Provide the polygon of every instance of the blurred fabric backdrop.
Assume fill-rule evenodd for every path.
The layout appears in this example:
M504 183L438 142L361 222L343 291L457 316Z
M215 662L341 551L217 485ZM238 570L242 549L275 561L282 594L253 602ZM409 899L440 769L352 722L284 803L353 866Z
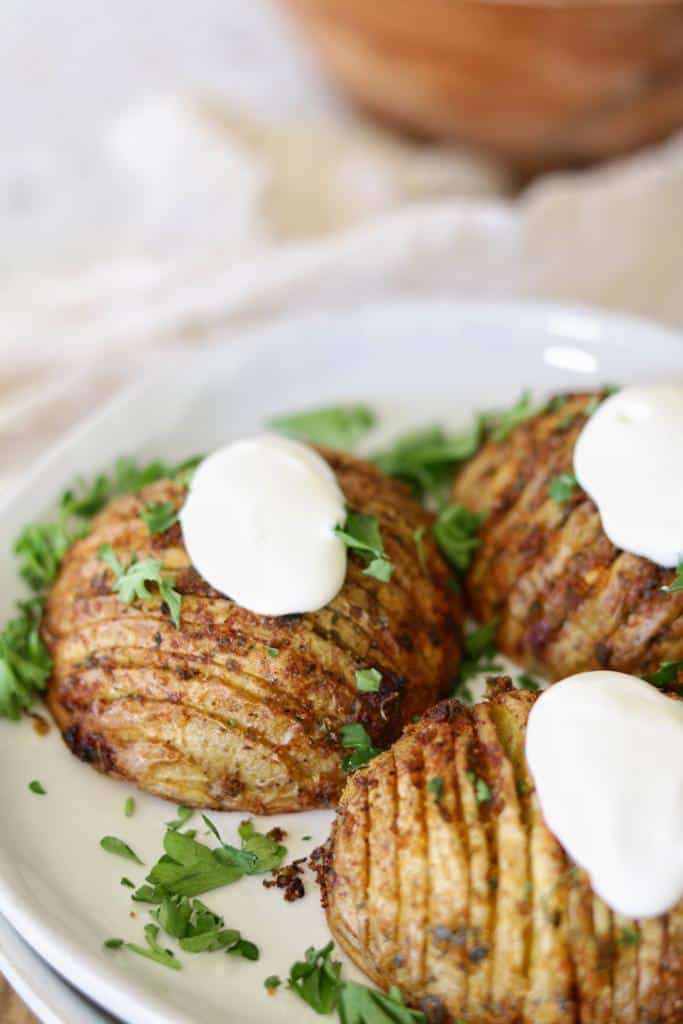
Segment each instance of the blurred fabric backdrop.
M0 7L0 252L0 495L36 455L159 350L170 345L202 346L261 319L323 305L340 307L399 294L448 297L548 297L625 309L683 326L683 138L620 161L578 173L552 174L521 190L502 167L464 151L420 144L394 136L355 115L330 89L280 10L265 0L122 0L97 6L82 0L5 0Z

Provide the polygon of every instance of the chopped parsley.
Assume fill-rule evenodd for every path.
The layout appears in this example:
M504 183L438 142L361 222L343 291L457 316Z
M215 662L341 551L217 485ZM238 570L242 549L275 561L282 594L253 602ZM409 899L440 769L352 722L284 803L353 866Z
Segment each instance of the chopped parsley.
M440 802L443 796L444 788L444 781L442 777L436 776L429 780L426 785L426 790L434 796L436 803Z
M172 830L177 830L185 825L189 819L191 819L194 813L194 809L182 806L177 807L177 816L175 820L166 823L166 828Z
M275 647L269 647L266 647L266 651L269 657L273 658L277 657L279 653L279 649Z
M204 821L220 844L218 848L212 848L198 841L191 832L181 832L176 828L167 828L163 843L164 853L147 876L145 884L137 890L133 897L138 902L158 904L170 896L194 898L204 893L233 883L245 875L264 873L279 867L287 853L286 848L270 837L257 832L252 821L246 820L238 827L242 846L238 848L223 842L214 824L204 815Z
M656 686L661 687L675 687L678 680L678 674L683 672L683 660L663 662L659 667L652 675L644 677L647 681Z
M282 983L282 981L280 977L276 975L272 975L267 977L264 981L264 986L269 993L273 993Z
M341 976L342 963L331 958L335 943L331 942L317 950L312 947L306 950L303 960L296 961L290 969L287 985L289 990L296 994L321 1016L337 1010L341 1024L425 1024L426 1018L422 1012L406 1007L400 990L392 985L387 994L355 982L345 981Z
M490 801L492 798L492 792L487 782L472 771L468 771L467 776L474 788L477 803L480 804Z
M356 687L359 692L379 692L382 676L380 672L373 668L356 671L355 673Z
M108 949L117 949L121 948L124 944L124 940L119 938L110 938L104 942L104 947Z
M499 619L495 618L488 623L476 628L465 635L464 640L464 655L460 664L458 676L455 683L454 696L468 699L468 691L465 684L480 673L497 673L502 671L502 666L496 660L495 637Z
M540 691L540 685L536 679L527 673L521 673L517 679L517 684L519 688L527 690L534 693Z
M144 927L145 936L147 943L147 947L142 946L131 943L124 943L126 949L171 969L180 970L182 966L180 962L171 950L164 949L159 945L157 940L159 932L159 928L157 925L149 924Z
M142 861L124 841L114 836L105 836L100 841L101 848L107 852L133 861L138 864L143 865Z
M437 545L451 564L461 572L465 572L469 566L473 555L480 542L477 536L478 530L485 518L484 514L471 513L462 506L455 504L448 504L440 512L433 526L433 532Z
M127 817L132 817L135 811L136 804L135 800L132 796L128 796L126 800L124 806L124 815Z
M532 418L546 408L548 403L538 404L532 402L531 394L528 390L523 392L515 404L509 409L501 413L492 414L490 421L494 424L490 433L491 441L500 442L507 439L515 428Z
M370 738L362 723L350 723L341 728L341 738L342 746L352 752L342 759L342 769L346 772L351 772L364 765L378 755L381 751L373 746Z
M371 429L375 422L374 412L365 404L350 404L319 408L270 419L269 426L293 438L306 441L336 449L347 450L354 448L359 440Z
M178 511L172 502L167 501L165 502L155 502L146 504L140 513L140 517L145 523L150 533L154 535L163 533L166 531L178 521L179 515Z
M107 565L114 575L115 581L113 588L123 603L129 604L137 600L147 601L152 599L154 595L148 588L147 584L152 583L157 584L159 595L168 608L173 624L179 629L182 597L174 588L172 578L162 575L163 564L160 560L148 558L138 561L136 553L132 554L128 565L124 567L109 544L104 544L99 551L99 558Z
M421 498L429 497L440 498L460 464L474 455L482 442L484 434L484 421L480 417L471 429L459 434L449 435L437 426L409 433L398 439L391 448L375 456L374 461L378 468L387 475L400 478L410 486L416 497Z
M25 527L15 544L14 550L19 559L19 574L38 595L34 600L19 603L20 615L9 622L0 635L0 717L18 720L23 710L31 706L37 694L43 692L52 669L50 657L40 635L44 591L55 581L64 557L73 543L88 533L90 520L116 495L135 491L163 477L171 478L186 486L200 458L193 458L175 466L158 460L141 467L133 460L127 458L118 460L112 476L98 475L92 484L79 481L63 493L54 521L45 523L32 523ZM165 599L172 614L177 601L173 590Z
M0 636L0 716L18 721L23 710L31 706L37 694L43 692L52 669L52 661L40 634L40 625L42 614L42 601L36 599L19 604L20 615L9 622Z
M619 930L618 942L622 945L630 946L639 944L640 940L640 935L637 931L624 927Z
M375 578L383 582L388 582L391 578L393 570L393 564L386 558L378 520L374 515L349 511L343 527L336 527L335 533L348 548L355 551L368 562L367 568L363 570L364 574Z
M662 587L661 590L667 593L673 593L683 590L683 559L681 559L678 564L677 569L677 575L671 584Z
M131 889L135 889L135 884L125 876L121 878L120 883L121 886Z
M577 486L577 479L574 473L570 472L563 472L553 477L550 483L549 489L551 498L557 505L562 506L572 497Z
M46 791L47 792L41 782L37 780L33 780L29 785L29 790L33 793L37 795L46 795Z

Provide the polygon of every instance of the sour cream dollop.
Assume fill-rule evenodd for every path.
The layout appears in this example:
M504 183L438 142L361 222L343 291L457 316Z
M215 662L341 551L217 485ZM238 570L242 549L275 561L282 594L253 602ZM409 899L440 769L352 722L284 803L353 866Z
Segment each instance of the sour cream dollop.
M196 470L187 499L180 513L184 542L193 565L210 585L243 607L258 614L274 616L318 610L330 602L342 587L346 574L347 556L344 544L334 533L334 528L345 521L345 498L330 467L316 452L302 444L266 434L228 444L207 457Z
M574 450L574 471L580 485L597 504L606 535L616 546L666 567L675 567L683 556L683 386L658 386L654 387L628 387L605 400L588 420L579 437Z
M611 909L628 917L645 918L668 912L683 896L683 703L660 694L653 686L633 676L609 671L594 671L571 676L545 691L531 709L526 734L526 755L546 823L573 860L588 872L594 889Z

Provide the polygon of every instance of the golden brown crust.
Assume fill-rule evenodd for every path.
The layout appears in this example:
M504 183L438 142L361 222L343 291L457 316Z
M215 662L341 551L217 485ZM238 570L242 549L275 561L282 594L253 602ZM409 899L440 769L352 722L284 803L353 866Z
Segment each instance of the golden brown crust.
M517 662L554 680L582 670L605 668L637 674L652 674L663 661L683 659L683 593L666 594L660 589L676 575L647 560L618 550L605 536L596 506L578 486L566 503L559 505L550 497L551 480L560 473L572 472L573 448L595 395L568 395L566 402L518 426L506 440L487 442L461 473L454 486L454 500L475 512L487 511L480 542L465 583L473 613L483 622L499 616L497 646Z
M178 524L161 535L151 536L138 513L147 501L169 501L179 508L185 496L179 485L164 480L135 495L116 499L94 520L90 535L72 547L49 597L43 632L55 664L47 701L73 752L102 771L119 776L157 794L188 805L272 813L334 804L345 779L340 767L339 730L344 723L362 721L376 744L386 747L409 720L444 694L458 660L460 612L446 586L447 572L426 529L424 539L426 573L421 569L413 533L431 522L402 485L381 476L372 467L349 456L326 453L351 508L376 515L394 571L390 584L363 575L364 563L351 554L345 585L329 606L314 614L267 618L250 613L211 589L190 565ZM98 557L100 547L107 542L125 564L131 555L159 558L183 598L180 630L176 630L159 598L126 606L111 591L112 575ZM356 690L355 671L371 666L383 674L380 693L361 694ZM278 648L278 657L269 657L267 647Z
M592 891L586 873L572 865L544 823L524 755L524 727L535 696L500 679L493 682L487 702L468 709L454 700L442 702L347 783L327 851L322 879L330 929L351 958L380 987L398 985L410 1003L424 1010L431 1021L483 1024L679 1024L683 1019L683 901L667 916L640 922L613 914ZM490 799L477 800L477 778L489 787ZM434 778L442 779L440 796L427 786Z

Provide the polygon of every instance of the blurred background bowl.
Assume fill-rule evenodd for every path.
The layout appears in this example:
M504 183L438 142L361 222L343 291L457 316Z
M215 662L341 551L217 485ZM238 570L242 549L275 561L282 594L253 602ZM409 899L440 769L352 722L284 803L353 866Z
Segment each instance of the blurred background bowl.
M488 0L280 0L298 22L328 72L357 104L389 123L422 137L463 142L497 155L524 173L584 164L626 152L661 139L683 126L683 3L652 0L564 0L523 3Z

